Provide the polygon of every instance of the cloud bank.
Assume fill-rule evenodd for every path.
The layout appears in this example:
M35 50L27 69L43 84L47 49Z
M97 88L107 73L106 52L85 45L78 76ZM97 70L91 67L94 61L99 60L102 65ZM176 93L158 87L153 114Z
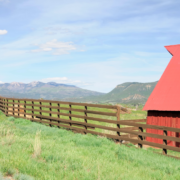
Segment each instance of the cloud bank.
M74 46L72 42L58 42L58 40L56 39L53 40L40 45L35 45L39 47L38 49L32 50L32 52L52 52L53 55L56 55L69 54L69 52L77 49L75 45Z
M81 80L75 80L69 79L66 77L54 77L50 78L46 78L39 81L46 83L49 82L53 82L65 84L69 84L83 87L86 86L90 85L88 84L90 83L79 81Z

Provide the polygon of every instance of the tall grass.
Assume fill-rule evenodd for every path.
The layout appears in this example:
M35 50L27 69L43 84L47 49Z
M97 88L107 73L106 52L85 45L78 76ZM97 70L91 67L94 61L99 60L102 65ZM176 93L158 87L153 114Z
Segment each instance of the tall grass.
M14 134L11 129L7 128L5 128L7 127L3 125L1 126L0 127L0 132L1 144L3 145L8 144L6 145L11 145L14 141Z
M34 149L33 157L35 157L35 158L40 156L41 152L41 144L40 137L41 131L37 131L35 136Z

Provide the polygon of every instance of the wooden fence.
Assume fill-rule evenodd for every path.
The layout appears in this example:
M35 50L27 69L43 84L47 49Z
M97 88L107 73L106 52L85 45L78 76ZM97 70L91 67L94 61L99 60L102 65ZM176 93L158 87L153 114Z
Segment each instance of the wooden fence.
M67 102L46 100L24 99L8 98L0 97L0 109L6 114L4 115L24 118L33 121L49 125L50 126L55 126L73 130L74 131L86 134L87 133L103 136L113 139L120 142L124 141L133 143L138 145L139 149L143 147L143 145L147 145L160 148L163 150L163 154L167 154L167 150L171 150L175 151L180 152L180 148L167 145L167 140L178 142L180 142L180 138L177 137L167 136L167 131L170 131L180 133L180 129L176 128L162 126L150 125L146 125L146 119L134 120L120 120L120 106L105 105L93 104L81 103ZM146 128L161 130L165 133L162 135L156 134L146 133ZM146 141L146 137L150 137L154 138L163 139L163 144L154 143L152 142Z
M70 129L78 132L85 133L89 133L107 137L112 139L112 133L117 141L120 134L119 130L120 128L119 122L120 120L120 106L105 105L82 103L67 102L57 101L44 100L28 99L24 99L8 98L0 97L0 108L5 114L10 116L19 117L46 124L53 126L61 127ZM138 130L138 127L128 127L122 128L120 129L129 130ZM122 134L121 132L121 136L126 137L130 137L126 133ZM136 120L137 122L146 121L145 120ZM131 135L131 137L136 137L138 136Z

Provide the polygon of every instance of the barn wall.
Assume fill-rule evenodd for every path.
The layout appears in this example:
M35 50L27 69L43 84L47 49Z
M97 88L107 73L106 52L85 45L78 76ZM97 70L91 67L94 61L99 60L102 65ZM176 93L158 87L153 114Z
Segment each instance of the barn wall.
M164 126L178 128L180 128L180 111L148 111L147 122L147 124L153 125ZM163 141L164 140L155 138L147 137L146 140L151 142L160 143L158 144L163 144ZM150 133L163 135L163 131L162 130L148 129L147 128L147 132ZM180 143L178 142L171 141L167 141L167 145L168 145L176 147L180 147ZM167 131L168 135L168 136L179 137L180 137L180 133L172 132Z

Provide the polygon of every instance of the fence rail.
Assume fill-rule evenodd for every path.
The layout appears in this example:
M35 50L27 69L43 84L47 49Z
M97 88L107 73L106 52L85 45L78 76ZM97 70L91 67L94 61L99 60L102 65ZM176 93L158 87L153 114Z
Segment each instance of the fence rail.
M112 125L117 126L117 121L119 121L120 114L120 110L119 106L103 105L83 103L66 102L60 101L39 100L33 99L24 99L8 98L0 97L0 109L7 115L11 115L15 117L22 117L30 120L47 124L51 125L56 125L59 127L64 127L70 129L74 126L74 130L82 132L82 129L92 129L97 130L89 124L89 121L94 121L98 124L99 123L109 126L107 125L113 122L111 121L116 122ZM43 116L46 116L46 120L42 122ZM52 118L56 118L56 124L54 124L54 119ZM99 130L100 131L103 133L103 131Z
M89 133L102 136L113 139L120 142L125 141L137 144L140 149L143 145L147 145L157 147L162 149L163 154L167 154L167 150L171 150L175 151L180 152L180 147L172 147L167 144L167 140L170 141L180 142L180 138L178 137L167 136L167 131L170 131L180 133L180 129L171 127L151 125L146 124L146 119L128 120L120 120L120 106L104 105L93 104L83 103L65 102L59 101L41 100L29 99L24 99L8 98L0 97L0 108L7 116L10 115L15 117L19 117L28 119L32 121L41 123L46 124L50 126L55 126L72 130L83 134ZM163 140L163 144L154 143L152 142L146 141L146 137L158 138ZM145 133L147 128L152 129L163 130L163 135L149 133Z

